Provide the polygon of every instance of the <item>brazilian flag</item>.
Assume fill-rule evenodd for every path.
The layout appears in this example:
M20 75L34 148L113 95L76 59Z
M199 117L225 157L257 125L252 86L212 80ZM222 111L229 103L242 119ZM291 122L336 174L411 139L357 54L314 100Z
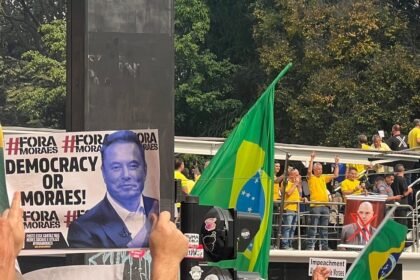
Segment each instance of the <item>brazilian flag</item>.
M3 134L3 130L1 124L0 125L0 213L2 213L5 209L9 208L8 196L7 195L5 178L4 159L4 151Z
M270 85L236 127L216 154L193 188L191 194L199 197L201 205L213 205L225 208L235 208L239 211L259 214L261 218L260 228L250 245L243 254L239 254L234 264L235 268L240 271L250 271L259 272L263 278L267 278L272 220L272 195L274 172L274 99L275 85L291 66L290 63ZM231 262L221 265L227 268Z
M353 263L346 276L345 279L350 280L356 280L360 279L373 280L386 279L391 273L397 263L400 255L405 247L405 243L406 235L408 230L406 226L400 224L391 219L387 219L384 223L378 230L366 247L360 254L359 258Z

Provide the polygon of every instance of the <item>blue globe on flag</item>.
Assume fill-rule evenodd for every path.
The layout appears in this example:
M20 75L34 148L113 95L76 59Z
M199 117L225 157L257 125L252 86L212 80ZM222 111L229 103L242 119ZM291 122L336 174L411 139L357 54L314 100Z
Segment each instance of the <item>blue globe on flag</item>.
M261 171L258 171L255 175L248 180L242 188L237 199L236 207L237 211L244 212L259 214L262 220L264 215L265 201L263 187L261 183L261 177L260 175Z
M378 274L378 279L382 280L383 279L387 279L385 278L389 277L396 265L400 255L400 253L394 253L390 255L385 263L380 270Z

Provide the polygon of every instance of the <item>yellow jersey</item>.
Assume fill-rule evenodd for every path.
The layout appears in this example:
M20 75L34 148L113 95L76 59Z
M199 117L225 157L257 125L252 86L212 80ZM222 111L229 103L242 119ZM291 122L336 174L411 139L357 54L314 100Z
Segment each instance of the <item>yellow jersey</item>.
M295 187L295 188L291 195L287 195L288 192L294 187L294 183L290 181L289 181L286 187L285 192L285 200L284 209L286 210L295 211L297 212L298 207L298 203L296 203L300 201L300 196L299 192L298 187Z
M309 189L310 195L310 199L311 201L322 202L328 202L329 200L329 193L326 186L326 183L328 183L333 179L332 175L322 175L318 177L314 175L312 175L308 180ZM312 204L309 206L313 207L320 206L324 206L326 205L318 204Z

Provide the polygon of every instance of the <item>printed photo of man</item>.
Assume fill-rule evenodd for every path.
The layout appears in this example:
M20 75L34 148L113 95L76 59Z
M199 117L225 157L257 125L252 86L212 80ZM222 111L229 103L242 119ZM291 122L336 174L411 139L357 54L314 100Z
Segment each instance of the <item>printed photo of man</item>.
M345 244L360 245L365 245L369 240L377 229L370 225L376 217L374 214L373 206L371 202L365 201L360 204L358 208L357 213L352 213L352 215L354 222L343 226L341 234L341 242Z
M147 171L147 165L143 147L138 138L137 134L131 131L117 131L105 137L101 150L102 166L102 174L107 190L105 197L97 204L76 220L70 224L67 239L70 247L77 248L143 248L148 246L151 223L149 218L152 213L158 213L159 209L158 200L143 195Z

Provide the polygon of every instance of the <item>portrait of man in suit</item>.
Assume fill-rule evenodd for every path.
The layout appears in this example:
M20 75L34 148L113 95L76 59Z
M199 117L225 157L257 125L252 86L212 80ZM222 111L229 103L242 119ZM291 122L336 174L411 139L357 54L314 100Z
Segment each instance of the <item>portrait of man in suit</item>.
M370 239L376 230L377 229L370 225L375 218L375 216L372 203L365 201L360 204L358 208L357 213L352 213L354 218L354 222L343 226L341 234L341 242L345 244L360 245L365 245Z
M151 228L151 222L149 218L152 213L159 213L158 200L143 195L144 186L147 173L147 165L144 150L136 133L127 130L115 132L106 136L101 148L102 165L101 169L103 178L107 191L105 197L96 205L70 224L67 239L70 247L77 248L141 248L148 247L149 235Z

